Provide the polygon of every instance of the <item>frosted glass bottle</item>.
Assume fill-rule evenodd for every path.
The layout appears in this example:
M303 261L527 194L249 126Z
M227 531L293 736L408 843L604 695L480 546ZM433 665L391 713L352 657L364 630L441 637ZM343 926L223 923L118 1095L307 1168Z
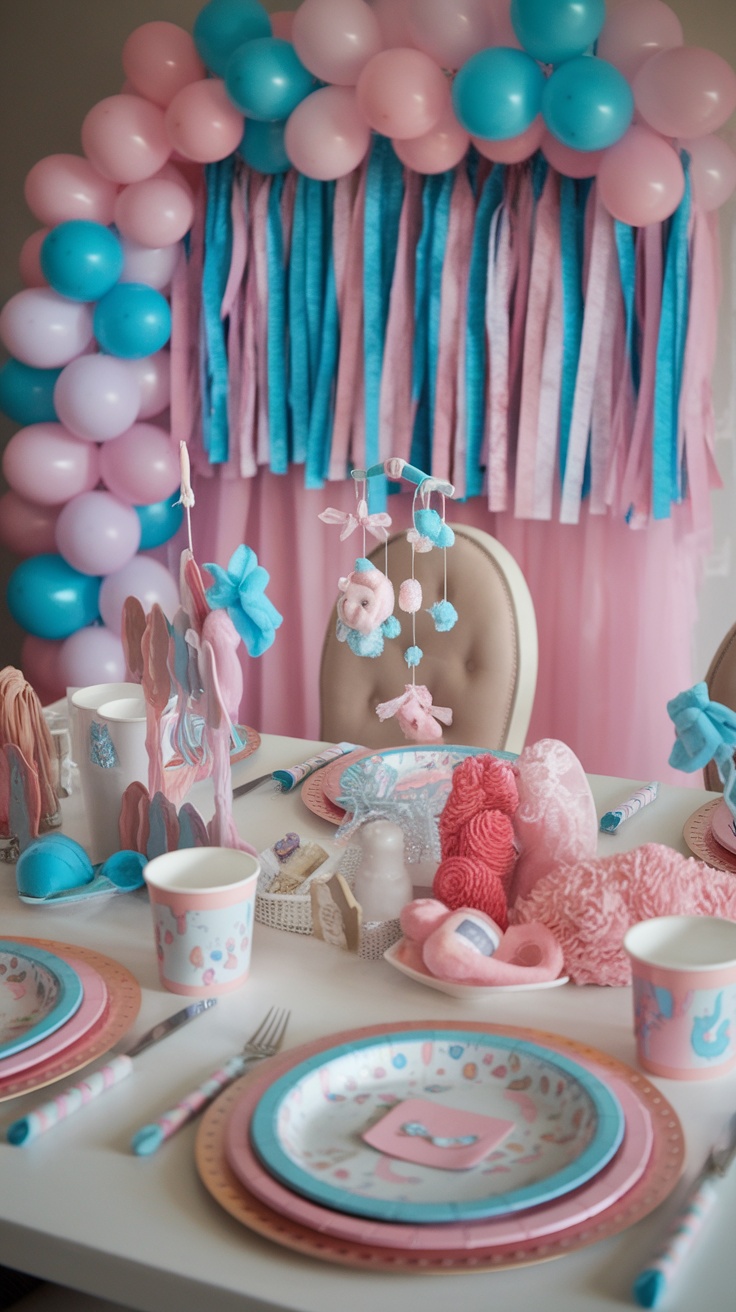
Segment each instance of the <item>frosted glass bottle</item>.
M413 897L413 882L404 858L404 835L400 826L386 820L374 820L362 825L358 838L362 849L362 861L355 878L354 896L362 908L363 922L396 919L401 910Z

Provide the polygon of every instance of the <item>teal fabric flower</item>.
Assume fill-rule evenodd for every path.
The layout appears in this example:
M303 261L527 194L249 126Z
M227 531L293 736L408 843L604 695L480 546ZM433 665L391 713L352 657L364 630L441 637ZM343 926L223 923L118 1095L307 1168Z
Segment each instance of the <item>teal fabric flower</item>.
M283 623L283 618L264 594L270 579L268 572L258 564L255 552L245 545L240 545L231 557L226 571L216 564L205 564L206 568L214 578L214 582L206 591L206 597L211 609L225 608L251 656L260 656L274 643L276 629Z
M687 773L703 769L708 762L714 759L721 775L730 762L736 742L736 715L731 709L709 699L707 684L701 682L667 702L667 710L676 730L676 741L669 759L670 765Z

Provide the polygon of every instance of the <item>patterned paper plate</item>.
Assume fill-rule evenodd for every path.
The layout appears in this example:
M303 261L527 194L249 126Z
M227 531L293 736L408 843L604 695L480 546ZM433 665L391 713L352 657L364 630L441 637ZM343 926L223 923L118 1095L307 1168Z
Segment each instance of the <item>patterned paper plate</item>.
M87 948L48 940L18 938L18 942L42 948L63 957L74 967L79 960L90 965L102 976L107 989L108 1001L102 1016L79 1041L29 1070L7 1079L0 1079L0 1101L39 1089L73 1073L98 1057L108 1052L131 1027L140 1009L141 991L137 980L124 966L113 959Z
M624 1133L624 1118L618 1101L600 1080L571 1059L515 1036L490 1032L481 1035L458 1026L430 1027L421 1025L386 1037L383 1033L349 1041L305 1059L268 1086L251 1121L251 1144L265 1168L286 1187L331 1209L378 1220L426 1224L501 1216L549 1201L575 1189L601 1170L617 1151ZM486 1153L474 1169L452 1169L456 1152L482 1140L488 1130ZM388 1144L375 1145L375 1128L389 1112L398 1122ZM409 1139L412 1166L397 1171L396 1158ZM463 1126L468 1117L478 1132L468 1135Z
M77 958L73 965L79 977L84 993L81 1005L73 1017L59 1029L31 1047L0 1060L0 1081L23 1073L69 1048L87 1034L103 1015L108 1001L107 987L103 978L91 965Z
M450 791L453 770L465 758L484 754L484 748L451 744L436 744L392 748L377 750L364 749L331 763L321 771L323 791L330 800L338 804L343 792L345 777L348 771L353 778L359 778L362 773L373 775L379 765L385 767L387 788L392 792L411 793L422 791L435 814L440 812ZM507 759L515 759L511 754L500 751L491 754Z
M0 1058L8 1057L37 1043L65 1024L81 1006L83 995L82 984L75 970L58 956L15 940L0 939Z
M602 1077L612 1076L624 1083L643 1107L652 1128L653 1146L645 1171L622 1196L614 1195L609 1205L556 1234L470 1248L456 1240L458 1226L446 1226L446 1246L423 1251L413 1247L411 1226L405 1246L387 1248L381 1240L384 1225L366 1222L366 1238L360 1241L328 1233L318 1225L298 1222L260 1200L239 1180L227 1162L225 1149L229 1120L251 1080L261 1080L271 1070L280 1071L282 1061L298 1058L320 1045L306 1045L233 1084L209 1108L201 1121L196 1144L196 1161L201 1180L218 1204L245 1227L294 1252L350 1268L407 1274L462 1273L522 1266L555 1258L621 1232L652 1212L676 1187L684 1162L685 1146L681 1125L671 1104L645 1076L604 1053L569 1039L532 1030L497 1026L497 1030L544 1044L581 1062L590 1062ZM407 1028L405 1022L381 1026L384 1035ZM321 1041L324 1047L351 1037L350 1031ZM465 1021L462 1028L486 1032L487 1024ZM490 1221L471 1223L475 1226L506 1223ZM352 1036L358 1038L370 1031L363 1030ZM465 1235L470 1226L461 1225Z
M714 868L729 873L736 873L736 854L728 851L715 838L712 826L712 818L715 811L722 803L721 798L710 801L699 808L687 819L683 829L683 836L688 847L693 854Z

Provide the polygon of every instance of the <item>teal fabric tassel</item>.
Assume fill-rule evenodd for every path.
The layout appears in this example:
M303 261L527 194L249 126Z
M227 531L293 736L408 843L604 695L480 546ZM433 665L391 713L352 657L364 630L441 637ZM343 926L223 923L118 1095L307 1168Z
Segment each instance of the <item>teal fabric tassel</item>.
M467 424L466 479L467 497L481 494L483 482L483 471L480 464L485 421L486 379L488 367L485 321L485 305L489 263L493 256L489 249L489 238L492 219L502 201L506 172L505 165L496 165L485 180L476 212L467 289L466 356L466 402Z
M205 245L201 292L203 346L200 369L203 443L210 464L220 464L228 461L229 447L228 403L228 368L226 330L221 318L221 305L227 281L232 253L231 199L234 174L234 155L220 162L207 165L205 171L207 197L205 219Z
M377 136L374 141L368 165L364 225L364 362L366 426L365 449L366 467L380 460L380 437L379 430L381 381L391 285L395 265L401 207L403 199L403 168L387 138ZM385 508L387 491L385 480L377 478L371 485L371 509L378 512Z
M324 287L321 291L321 323L318 346L319 353L314 362L315 381L309 420L305 482L306 488L321 488L324 484L329 467L333 420L332 404L339 350L339 313L332 243L335 186L334 181L324 184L322 199L324 207L324 222L323 231L326 266L324 277Z
M310 399L309 353L307 324L306 285L307 242L307 189L310 181L301 173L297 179L292 227L288 280L289 372L289 403L292 421L292 460L298 464L305 464L307 451Z
M268 283L268 321L267 325L268 353L267 364L268 372L269 464L271 472L281 474L287 473L289 458L289 420L287 398L286 324L287 320L286 276L281 208L284 175L275 175L270 181L266 236Z
M560 404L559 455L560 479L564 481L583 323L582 264L578 195L574 179L562 177L560 195L561 256L563 297L563 332L562 377Z
M688 234L691 204L691 190L686 156L686 185L682 201L670 222L665 261L661 314L657 347L654 405L652 465L653 484L652 511L654 519L669 518L672 504L682 498L680 471L678 467L678 435L679 397L683 366L688 314Z

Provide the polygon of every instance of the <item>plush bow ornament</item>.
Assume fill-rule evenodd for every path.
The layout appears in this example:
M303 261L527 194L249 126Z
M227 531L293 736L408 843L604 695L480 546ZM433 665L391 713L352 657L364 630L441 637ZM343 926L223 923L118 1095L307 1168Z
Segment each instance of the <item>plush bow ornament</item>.
M432 696L426 685L405 685L405 690L402 695L387 702L381 703L376 707L376 713L381 721L395 716L404 735L408 740L420 742L442 741L442 731L440 722L449 726L452 722L452 709L445 707L433 707Z
M369 514L366 499L361 499L357 505L355 514L334 508L328 508L319 514L319 519L328 524L336 524L341 525L340 540L346 540L357 528L362 528L370 533L380 542L386 542L388 535L387 529L392 525L391 516L383 512Z
M206 598L211 609L224 608L251 656L260 656L274 643L276 629L282 624L283 618L264 594L270 577L264 568L258 565L256 554L247 545L240 545L231 557L226 571L215 563L204 565L215 581L206 591Z
M667 711L675 726L676 740L669 759L669 764L678 769L691 773L703 769L712 759L715 763L720 777L724 784L724 799L732 813L736 814L736 772L733 755L736 744L736 713L724 705L710 700L706 683L701 682L667 702Z
M383 650L384 638L396 637L400 631L400 624L393 614L395 597L393 586L389 579L366 558L357 558L355 570L351 574L339 580L338 586L342 594L337 603L337 636L339 641L346 641L355 654L372 657L380 656Z

